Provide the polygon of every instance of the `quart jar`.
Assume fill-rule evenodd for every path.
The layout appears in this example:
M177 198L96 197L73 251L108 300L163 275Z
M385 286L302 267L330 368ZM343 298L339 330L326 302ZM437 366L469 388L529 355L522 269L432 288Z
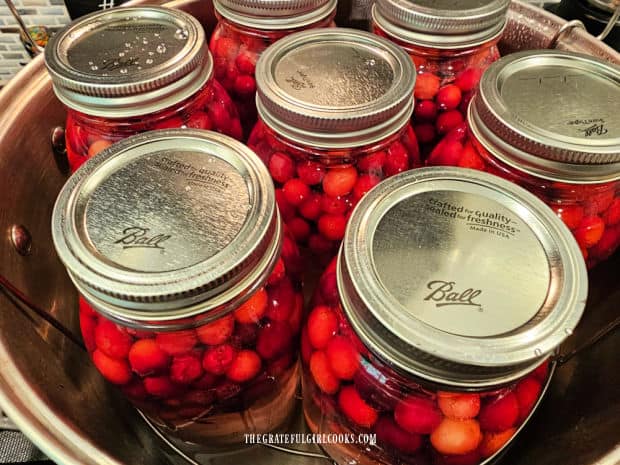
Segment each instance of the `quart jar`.
M51 76L55 94L67 106L66 143L70 168L73 172L88 158L117 141L131 135L149 130L184 127L213 130L241 139L242 132L237 112L225 90L213 77L213 60L208 49L203 28L195 18L178 10L159 7L124 7L105 10L86 16L72 23L53 36L45 50L46 65Z
M201 445L207 450L243 443L244 433L267 433L285 423L293 411L299 375L296 351L303 304L300 279L300 259L294 241L285 235L275 204L273 185L263 164L249 149L233 139L211 132L186 129L147 132L117 143L84 164L69 180L59 195L53 214L53 239L57 251L80 294L80 324L85 345L102 377L119 387L129 400L165 433L177 439Z
M464 121L468 104L478 84L483 71L500 56L497 45L506 23L506 14L510 0L468 0L464 1L408 0L377 0L372 9L373 30L377 34L390 39L405 49L415 64L418 75L415 88L416 106L413 119L415 132L420 143L423 157L427 155L441 136Z
M322 447L340 465L355 463L362 465L395 464L476 465L498 453L525 424L542 397L551 374L547 360L578 323L587 297L587 273L577 245L566 226L536 197L511 182L474 170L435 167L411 171L384 181L363 198L352 214L339 255L323 274L302 332L304 414L312 432L353 436L376 433L376 444L329 444Z
M326 257L334 254L343 236L349 214L361 197L384 178L420 165L417 142L409 121L413 108L414 67L405 52L388 41L366 32L347 29L333 28L298 33L282 39L265 51L257 64L257 105L259 120L247 143L258 154L268 167L276 186L276 199L284 220L299 243L308 246L313 253Z
M455 129L440 142L427 160L429 165L456 165L484 170L518 183L539 197L553 209L573 232L589 267L609 257L620 244L620 118L616 107L620 97L620 70L612 65L588 56L552 51L529 51L510 55L491 66L482 79L479 92L470 105L467 124Z
M213 4L218 21L210 41L210 49L215 59L215 75L229 93L237 106L246 139L257 120L255 100L256 91L255 72L256 62L263 51L276 41L292 33L314 28L333 27L337 4L337 0L283 0L275 2L268 0L214 0Z

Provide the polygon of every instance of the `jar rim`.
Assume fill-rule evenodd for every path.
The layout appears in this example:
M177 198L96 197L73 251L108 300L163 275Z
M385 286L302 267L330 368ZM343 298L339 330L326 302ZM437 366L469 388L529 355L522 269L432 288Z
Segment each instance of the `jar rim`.
M213 61L206 42L204 30L196 18L181 11L163 7L128 7L94 12L72 22L51 38L45 49L45 61L57 97L69 108L96 116L117 118L143 115L169 107L196 93L213 76Z
M232 138L208 131L186 129L151 131L124 139L88 160L72 176L60 192L52 215L52 234L57 253L77 286L109 314L118 319L157 322L193 316L222 306L245 295L245 290L267 279L266 270L274 266L282 245L282 231L273 186L266 167L250 149Z
M335 149L367 145L392 135L407 125L413 111L413 90L416 77L414 65L404 50L384 38L358 30L338 28L326 28L296 33L283 38L267 49L258 60L256 76L257 84L256 106L261 120L275 132L294 142L319 148ZM373 86L369 86L369 74L373 74ZM347 85L333 85L336 81Z
M335 13L337 5L337 0L299 0L295 1L285 0L267 2L262 0L213 0L214 11L224 18L241 26L263 30L272 30L276 31L301 28L311 26L324 20Z
M382 14L378 7L378 2L372 5L371 14L371 18L375 25L388 35L396 39L412 45L417 46L441 50L458 50L474 48L491 42L499 40L507 26L508 22L506 18L492 24L485 29L468 32L449 34L440 34L433 30L427 31L422 31L412 30L390 21L386 16Z
M528 169L545 176L587 183L613 180L620 178L620 121L615 106L614 96L620 96L620 70L610 64L586 55L552 50L520 52L506 56L491 64L481 79L479 90L470 103L469 120L472 130L482 143L490 147L510 164L521 163Z
M389 364L433 383L476 389L510 382L523 376L547 358L572 331L582 315L587 295L587 274L580 249L570 231L540 199L515 184L487 173L461 168L430 167L390 177L362 198L352 215L339 253L336 273L343 310L356 334L377 357ZM498 218L508 218L516 231L492 235L483 220L471 225L458 215L445 214L459 204L466 211L476 205L484 216L490 211ZM442 301L429 297L437 278L449 284L455 295L444 292ZM433 206L433 199L448 200L440 213ZM525 250L507 252L506 243L517 244ZM530 287L518 284L533 277L537 278ZM471 287L458 298L456 289ZM453 317L454 308L468 317ZM461 246L468 243L471 255ZM519 291L511 299L506 293Z

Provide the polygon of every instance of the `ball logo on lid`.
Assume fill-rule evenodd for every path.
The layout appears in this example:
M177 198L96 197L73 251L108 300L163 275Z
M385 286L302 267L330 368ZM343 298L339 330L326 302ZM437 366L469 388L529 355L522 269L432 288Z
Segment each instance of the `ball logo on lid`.
M430 301L435 302L435 306L438 308L449 306L469 306L478 307L478 311L482 311L482 305L473 300L482 294L482 290L469 288L466 289L461 292L455 290L456 283L452 281L433 280L428 283L427 288L433 291L425 297L423 301Z
M150 248L164 250L166 249L161 244L171 238L171 235L157 234L150 236L146 235L151 229L136 226L125 228L122 233L124 235L113 243L116 244L122 244L123 249L134 248Z

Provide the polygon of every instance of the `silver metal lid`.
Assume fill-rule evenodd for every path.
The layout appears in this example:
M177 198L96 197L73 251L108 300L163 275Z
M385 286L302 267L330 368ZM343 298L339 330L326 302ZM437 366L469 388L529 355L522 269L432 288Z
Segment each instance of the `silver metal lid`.
M278 41L263 53L257 63L257 109L262 120L276 132L296 142L322 148L344 148L372 143L396 132L407 124L413 110L413 89L415 81L415 70L410 58L401 48L386 40L370 33L350 29L332 28L311 30L290 35Z
M90 115L109 117L126 117L147 114L173 105L191 96L203 86L212 75L213 64L202 26L193 16L178 10L160 7L123 7L100 11L86 16L70 24L52 37L45 49L45 59L57 97L69 107Z
M542 201L515 184L486 173L466 169L434 167L413 170L387 179L364 197L351 216L339 258L338 283L345 311L356 332L369 348L388 363L433 382L474 389L510 382L532 369L553 351L573 331L583 312L587 295L587 273L578 245L568 229Z
M157 321L189 316L220 306L255 285L277 258L280 246L280 224L277 214L273 185L264 164L250 149L229 137L211 132L187 129L148 132L122 140L86 162L68 181L61 191L54 208L52 223L53 240L58 254L78 288L112 316L121 319Z
M376 24L389 34L397 38L413 44L438 48L454 48L471 47L492 40L500 35L506 23L506 14L511 0L415 0L377 0L372 9L372 17Z
M503 161L520 169L551 179L580 182L599 182L620 178L620 114L618 105L620 101L620 67L588 56L556 51L529 51L509 55L495 63L483 74L479 92L471 105L469 118L473 132L490 151Z
M319 22L335 12L338 0L214 0L213 4L216 11L225 18L238 24L248 27L270 30L292 29L299 28Z

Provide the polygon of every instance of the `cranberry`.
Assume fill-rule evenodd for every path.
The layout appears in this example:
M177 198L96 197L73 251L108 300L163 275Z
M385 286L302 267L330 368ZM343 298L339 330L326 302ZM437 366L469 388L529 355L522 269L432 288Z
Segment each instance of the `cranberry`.
M234 318L238 323L248 324L257 323L263 316L267 310L268 300L268 296L267 292L263 287L257 291L245 302L234 311ZM229 333L229 327L232 327L229 322L223 323L223 331L220 336L208 338L206 339L218 341L215 343L223 343L229 336L223 337Z
M161 349L154 339L142 339L135 342L130 349L128 356L129 362L133 371L142 376L148 375L162 371L166 369L170 361L169 355Z
M335 168L330 170L325 176L322 183L324 192L331 197L337 197L349 194L352 190L357 180L358 172L353 166L343 168Z
M181 331L176 331L168 333L161 333L156 335L156 342L163 351L172 356L188 353L197 344L197 338L194 330L185 330Z
M214 345L222 344L229 338L233 331L235 318L232 314L228 314L210 323L201 326L196 329L196 333L198 338L203 344Z
M332 372L342 380L352 380L356 373L360 364L360 356L355 348L347 338L340 336L335 336L329 341L325 350Z
M411 433L426 434L432 433L440 424L442 416L435 403L430 399L418 396L408 396L398 403L394 411L394 417L398 425L402 428Z
M234 382L241 383L247 382L253 378L259 373L261 366L261 359L254 351L248 350L241 350L236 356L226 372L227 378Z
M454 85L447 85L442 87L437 94L436 99L437 105L440 110L455 110L460 104L462 95L461 90L458 86Z
M109 320L100 319L95 331L95 341L97 348L110 357L115 358L126 358L132 342L131 336Z
M488 431L497 432L505 430L513 426L517 421L519 413L519 407L517 398L513 392L508 392L503 395L498 396L485 401L481 408L479 416L480 425L484 431Z
M201 377L203 371L199 354L196 355L192 354L186 355L179 355L173 358L170 370L170 379L174 382L180 384L189 384Z
M297 174L302 181L309 186L316 185L321 183L326 173L326 169L319 163L311 161L303 161L297 164Z
M213 347L206 350L202 362L203 368L208 372L215 375L220 375L226 373L226 372L232 363L236 355L235 349L230 344L225 344Z
M437 115L437 106L433 100L421 100L416 103L414 113L414 117L416 121L434 121Z
M306 184L299 179L294 178L289 180L284 184L283 189L284 194L286 199L288 203L294 206L299 206L305 200L309 197L310 193L310 189L307 184Z
M457 110L449 110L439 115L436 121L436 126L438 134L443 134L447 133L461 124L464 120L463 115Z
M376 410L365 402L354 387L350 385L341 388L338 398L338 405L343 413L356 424L370 429L378 419L378 414Z
M431 435L431 443L438 452L451 455L466 454L473 452L477 449L482 440L482 433L478 421L472 419L460 420L449 418L444 418Z
M374 426L374 430L377 436L378 443L390 447L394 447L407 454L415 453L422 446L422 436L414 433L410 433L400 428L393 420L390 416L385 415L380 417Z
M102 375L109 381L114 384L120 385L127 384L132 378L130 367L126 360L115 359L107 355L99 349L98 349L93 352L92 357L94 364Z
M501 432L485 432L481 443L479 447L479 452L483 459L492 456L502 448L514 435L516 431L516 428L510 428Z
M277 321L272 321L259 330L257 340L256 349L260 356L267 360L281 355L291 349L292 338L293 334L287 322Z
M273 321L287 321L292 311L295 304L295 293L291 281L288 279L282 279L278 284L269 288L268 293L268 303L266 313L266 317Z
M314 308L309 314L307 322L308 333L310 342L315 349L322 349L326 347L330 339L335 335L338 328L338 318L335 313L328 306L320 306Z
M295 175L295 166L293 161L287 154L280 152L276 152L271 157L269 161L269 170L271 175L274 180L282 184L286 183L290 179Z
M318 230L327 239L335 241L340 240L344 237L347 221L343 215L333 215L325 214L320 217L318 223Z
M429 100L433 99L439 90L440 86L440 78L435 75L431 73L424 73L422 74L418 74L415 84L414 95L416 99L425 100Z

